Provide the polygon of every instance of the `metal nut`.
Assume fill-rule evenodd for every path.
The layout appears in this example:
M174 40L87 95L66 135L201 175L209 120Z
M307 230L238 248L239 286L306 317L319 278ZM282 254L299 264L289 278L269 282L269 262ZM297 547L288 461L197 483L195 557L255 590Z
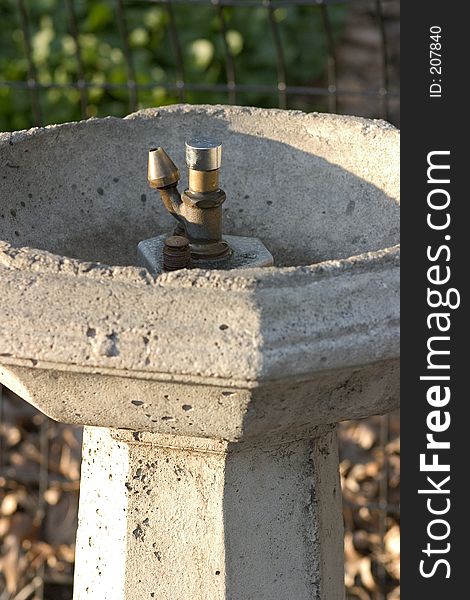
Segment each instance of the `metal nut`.
M180 236L170 236L165 241L163 252L163 267L164 271L173 271L185 268L189 268L191 263L191 254L189 241L186 237Z

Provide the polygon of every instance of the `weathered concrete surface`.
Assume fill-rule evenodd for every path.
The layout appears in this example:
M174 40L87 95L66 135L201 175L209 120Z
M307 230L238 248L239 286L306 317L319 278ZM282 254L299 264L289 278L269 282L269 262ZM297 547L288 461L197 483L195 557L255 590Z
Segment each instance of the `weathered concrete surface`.
M335 443L330 423L389 410L398 402L399 251L398 246L398 132L387 124L354 118L243 108L177 106L140 112L125 119L106 119L0 135L0 352L0 382L57 420L112 429L86 428L75 598L264 600L342 600L341 525ZM224 143L225 161L221 184L227 192L224 230L227 234L259 237L273 254L277 267L224 271L185 270L155 277L134 265L137 241L171 231L174 224L156 196L148 193L146 177L147 150L159 143L181 164L185 138L206 130Z
M0 363L8 370L6 386L19 388L43 410L61 420L71 420L68 402L56 402L58 386L50 386L50 396L40 381L59 372L93 374L117 375L124 391L131 375L135 400L140 401L153 380L155 395L161 382L245 388L295 377L312 380L318 372L354 368L395 359L398 355L398 248L389 246L398 242L398 132L387 124L354 118L241 108L178 106L141 112L126 119L95 120L0 136L2 179L0 233L5 240L0 247ZM182 271L153 278L147 271L131 266L108 266L83 259L121 264L135 260L136 241L172 227L157 195L142 202L141 196L149 193L145 178L147 149L157 142L165 145L178 162L184 138L200 130L210 131L223 141L226 156L222 184L228 193L225 215L227 233L257 234L274 254L277 268L226 271ZM103 413L112 414L115 395L96 394L95 399L74 412L72 421L92 425L103 424ZM129 402L111 426L136 427L135 406ZM24 242L44 249L17 248ZM368 408L375 412L380 409L375 401ZM168 432L154 423L151 430ZM142 394L134 386L142 381ZM65 258L47 251L66 253Z
M140 443L128 432L86 427L84 443L74 599L127 600L150 598L161 600L339 600L344 596L342 577L342 544L341 493L337 468L336 435L325 427L316 431L313 439L299 440L290 444L254 445L239 451L233 444L190 438L144 434Z
M396 251L298 269L280 270L243 274L182 272L164 276L155 282L130 283L92 273L81 275L42 272L37 265L16 270L14 258L2 272L1 364L5 373L1 381L9 388L23 390L21 395L58 420L86 424L141 428L145 424L145 429L168 432L166 423L150 421L169 411L162 404L166 397L179 398L179 387L170 394L169 385L207 385L223 389L249 389L274 382L289 386L293 377L311 381L323 376L319 372L350 369L354 374L367 364L369 378L377 365L373 378L389 381L390 365L398 355L398 263ZM350 403L342 418L381 411L380 395L366 395L359 404L355 395L348 395ZM387 410L397 399L397 373L394 369L394 383L384 386ZM142 415L153 411L137 410L131 401L144 402L160 411L146 421ZM316 400L310 408L318 414L325 414L325 409L317 404L320 400L328 402L328 393L310 396ZM179 405L196 403L187 398L171 410L174 417L180 409ZM71 396L64 395L64 383ZM116 415L116 421L110 422L111 415ZM98 373L108 377L92 377ZM86 395L79 391L88 387ZM189 393L197 397L198 390Z
M179 382L172 379L146 379L140 374L121 373L117 376L111 372L96 373L73 370L40 369L28 367L0 367L0 378L9 388L56 420L78 424L92 420L94 424L103 427L115 427L117 423L138 432L148 431L187 436L199 436L240 442L260 437L273 436L298 437L300 432L308 432L317 425L382 413L394 408L397 402L398 360L387 360L358 367L321 371L306 378L281 379L282 373L273 381L244 383L233 380L217 381Z
M31 359L65 368L71 365L86 369L117 369L148 374L167 374L172 377L228 379L250 381L286 375L299 375L323 369L339 368L395 357L398 353L398 293L399 257L396 249L301 268L219 272L183 271L161 276L154 281L146 274L131 268L133 278L104 267L96 267L27 251L9 249L2 257L2 305L2 363L31 366Z
M109 118L0 134L1 203L0 224L1 237L16 246L39 248L61 255L112 265L134 265L137 242L173 229L174 221L162 205L157 192L149 191L147 177L147 150L156 144L164 146L177 164L184 164L184 140L198 132L208 132L223 143L224 161L221 173L221 185L228 195L224 208L224 230L226 234L259 237L272 252L277 266L295 266L351 256L395 245L398 241L399 152L399 132L387 123L351 117L289 111L217 106L176 106L136 112L125 119Z

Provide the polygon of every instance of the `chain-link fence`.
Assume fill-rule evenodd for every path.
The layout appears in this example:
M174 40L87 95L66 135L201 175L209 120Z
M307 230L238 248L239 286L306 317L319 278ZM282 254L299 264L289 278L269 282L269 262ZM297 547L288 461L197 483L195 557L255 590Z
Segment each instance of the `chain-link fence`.
M397 0L194 0L110 0L94 4L83 0L64 0L52 15L46 7L54 2L44 0L37 5L26 0L5 0L5 14L15 28L15 40L10 46L4 41L5 48L10 54L10 66L21 52L21 63L15 68L0 65L0 89L16 106L21 93L29 96L28 125L41 125L58 119L44 113L45 100L54 93L61 102L70 101L76 103L77 116L84 118L95 115L94 105L97 93L105 93L116 101L108 113L123 113L160 102L191 102L200 99L210 103L251 104L363 114L397 121L398 84L397 69L399 6ZM108 40L102 49L98 48L96 61L108 65L101 55L108 48L110 56L115 56L117 65L109 64L110 77L101 77L91 69L93 38L102 34ZM64 55L64 60L45 61L43 48L48 42L48 51ZM62 48L54 48L53 37L62 42ZM187 31L192 28L198 37L192 40ZM153 76L151 64L162 67ZM118 32L116 39L110 40L111 30ZM258 29L250 34L253 21ZM263 55L254 56L260 47Z

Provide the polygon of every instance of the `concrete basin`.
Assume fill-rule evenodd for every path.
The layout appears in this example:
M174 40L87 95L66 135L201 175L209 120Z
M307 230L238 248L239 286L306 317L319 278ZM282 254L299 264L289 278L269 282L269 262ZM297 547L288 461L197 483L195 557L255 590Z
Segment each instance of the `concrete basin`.
M345 381L357 380L363 367L380 375L376 383L385 383L398 352L398 132L388 124L346 117L240 108L174 106L166 109L146 110L123 119L107 118L1 135L1 181L0 198L1 346L2 382L53 418L65 422L121 427L149 431L234 438L260 427L280 429L287 416L266 405L273 385L305 387L305 404L297 408L306 420L323 421L325 410L332 419L358 417L395 404L393 389L385 385L371 394L370 403L358 402L353 390L346 405L339 406L329 389L330 371L341 370ZM223 185L227 192L224 229L227 234L259 236L274 255L276 268L226 272L183 271L154 278L135 266L137 241L171 230L172 222L146 180L147 149L158 141L183 164L184 139L195 132L209 130L224 142ZM247 411L255 389L263 416L257 426ZM209 386L202 405L192 399L188 383ZM311 375L322 377L322 401L312 399ZM221 433L215 423L227 413L227 405L234 419ZM191 415L180 407L192 405Z
M100 471L84 458L87 507L81 508L83 525L78 544L76 598L179 598L283 599L340 598L341 529L335 525L340 511L335 446L330 427L340 420L384 412L398 405L399 253L398 249L399 133L386 122L300 112L217 106L177 106L141 111L124 119L106 118L0 135L0 382L56 420L85 425L89 455L100 456ZM136 265L136 246L141 240L170 231L173 224L155 192L146 186L147 149L160 144L182 165L185 138L206 131L221 140L225 149L221 183L227 194L224 216L225 234L259 237L274 256L276 267L225 271L184 270L155 277ZM197 521L221 523L203 535L185 532L171 518L159 550L148 526L126 516L121 532L108 542L121 561L123 576L117 580L112 564L87 577L104 543L98 532L106 523L92 519L105 473L108 496L114 472L113 497L128 516L137 501L128 489L144 453L147 467L168 491L164 506L180 506ZM240 507L239 490L255 487L254 469L268 446L273 452L266 470L276 482L311 498L315 519L304 512L284 527L262 524L261 495L285 513L291 505L274 494L267 482ZM191 450L191 473L199 472L211 501L188 500L168 484L174 470L157 468L164 448L176 453ZM245 524L245 542L239 538L241 513L251 514L266 535L262 544L246 541L254 527ZM140 575L147 545L150 558L157 551L159 573ZM288 532L293 555L285 562L272 559ZM175 537L197 549L196 554L169 552ZM138 511L155 511L155 501L143 490ZM218 455L214 468L193 458ZM278 444L288 444L294 457L291 464ZM187 575L176 582L169 572L177 567ZM172 557L170 569L162 571L165 554ZM113 467L108 464L111 455L122 456ZM90 526L98 543L88 541ZM290 468L299 475L289 480Z

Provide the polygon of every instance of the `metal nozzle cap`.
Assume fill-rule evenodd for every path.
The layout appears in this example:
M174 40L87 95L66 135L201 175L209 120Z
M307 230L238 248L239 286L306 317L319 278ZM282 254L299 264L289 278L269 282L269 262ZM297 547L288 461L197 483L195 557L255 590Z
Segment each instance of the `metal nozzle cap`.
M151 187L158 188L166 187L177 183L181 177L178 169L166 152L160 146L149 151L148 160L148 181Z
M222 144L219 142L212 139L200 136L187 141L186 142L186 163L188 168L200 171L209 171L219 169L221 165Z

